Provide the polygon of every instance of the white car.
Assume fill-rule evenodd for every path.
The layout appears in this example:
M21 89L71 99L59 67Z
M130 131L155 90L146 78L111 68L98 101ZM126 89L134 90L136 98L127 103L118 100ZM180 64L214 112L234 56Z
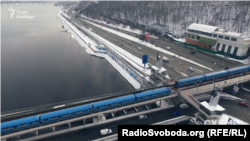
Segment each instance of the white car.
M103 135L111 134L112 132L112 130L107 128L105 129L100 130L100 134Z
M183 109L190 107L189 106L189 105L185 103L181 103L183 104L180 104L180 108Z
M145 119L148 117L145 115L139 115L138 119L140 120Z
M138 50L142 51L143 50L139 47L138 46Z
M170 50L170 47L166 47L167 50Z
M164 56L163 58L162 56L162 60L166 62L169 62L169 59L168 58Z

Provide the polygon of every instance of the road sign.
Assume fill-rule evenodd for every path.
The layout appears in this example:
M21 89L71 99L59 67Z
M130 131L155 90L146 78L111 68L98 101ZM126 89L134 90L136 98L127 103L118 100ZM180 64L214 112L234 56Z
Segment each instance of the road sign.
M143 58L143 62L141 63L146 64L148 61L148 55L143 55L142 60Z
M236 94L238 92L239 88L238 86L234 86L233 90Z
M142 62L144 65L144 69L145 67L145 66L148 61L148 55L143 55L142 58L143 62Z
M146 34L146 40L150 39L149 38L149 34Z

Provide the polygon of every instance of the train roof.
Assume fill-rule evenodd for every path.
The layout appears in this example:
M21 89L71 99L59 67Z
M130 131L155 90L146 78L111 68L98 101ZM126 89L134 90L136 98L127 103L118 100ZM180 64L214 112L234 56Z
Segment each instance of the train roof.
M43 119L59 115L63 115L71 112L75 112L79 110L79 111L82 110L86 110L91 108L92 110L92 108L91 104L87 104L87 105L80 106L66 109L61 110L53 112L47 113L41 115L41 119Z
M99 102L93 103L93 107L96 107L101 106L106 104L110 104L111 102L115 102L113 103L122 101L127 100L133 99L136 97L133 95L129 95L127 96L121 97L112 99Z
M205 77L209 77L215 75L228 73L228 70L224 70L222 71L216 72L205 74L204 75Z
M19 119L15 120L2 123L1 124L1 128L4 128L13 126L29 122L39 121L39 115L35 116Z
M243 69L249 69L249 66L242 66L244 67L239 67L230 69L227 71L235 71Z
M142 97L146 95L152 94L153 92L153 94L157 93L161 93L169 90L171 89L165 88L159 88L161 89L152 90L140 93L134 95L137 97L138 95L138 97Z
M186 78L179 80L179 82L183 82L190 81L195 79L206 78L202 75L198 75L200 76L189 77L191 78Z

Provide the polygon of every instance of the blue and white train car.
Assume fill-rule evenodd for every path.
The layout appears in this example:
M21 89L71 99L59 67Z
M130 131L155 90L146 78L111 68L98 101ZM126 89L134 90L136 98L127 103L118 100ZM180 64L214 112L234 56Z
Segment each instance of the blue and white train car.
M75 116L79 116L91 113L93 108L92 108L91 104L87 104L89 105L85 105L72 108L61 110L57 111L44 114L41 115L41 123L44 124L59 121L57 120L62 120L74 117Z
M40 124L39 119L40 116L38 115L36 116L34 116L20 119L12 121L1 123L1 134L3 134L15 131L16 130L20 130L32 127L32 126L36 126Z
M140 93L136 94L135 93L136 101L137 102L139 102L152 99L159 97L160 97L164 96L168 94L168 95L171 94L171 89L165 88L161 88L159 89L153 90Z
M248 71L250 71L250 70L249 66L242 66L244 67L240 67L229 69L228 72L229 70L229 75L233 75L247 72Z
M98 111L106 110L111 108L115 108L116 107L125 105L135 103L135 96L133 95L130 95L122 97L112 99L99 102L94 103L92 104L93 108L93 111L97 112Z
M176 88L180 88L179 87L192 84L197 83L203 82L205 79L206 78L202 75L198 76L192 77L189 78L186 78L179 80L180 81L175 84Z
M229 75L229 71L227 70L222 70L224 71L215 72L203 75L205 76L205 81L211 80L219 78L228 76Z

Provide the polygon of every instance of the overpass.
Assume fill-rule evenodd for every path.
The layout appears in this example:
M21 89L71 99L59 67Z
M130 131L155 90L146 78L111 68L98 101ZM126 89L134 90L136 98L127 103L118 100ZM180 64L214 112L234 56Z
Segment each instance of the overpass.
M245 74L247 75L240 75L233 78L231 78L224 80L219 80L215 82L212 84L207 84L200 86L190 87L192 88L185 87L181 89L171 89L173 90L171 95L150 100L134 104L121 107L88 115L71 119L54 123L38 127L36 127L21 131L5 135L2 136L2 139L6 139L14 137L19 137L24 134L30 133L34 133L36 135L29 140L39 139L69 132L74 131L81 129L107 123L108 122L112 122L117 120L121 120L126 118L138 116L138 115L147 113L154 112L168 108L172 107L174 106L170 104L164 107L163 108L161 104L159 108L152 109L147 111L139 112L139 107L144 105L149 109L150 109L150 105L157 102L163 103L167 99L173 98L178 96L182 97L192 105L200 112L207 116L208 118L208 115L200 109L200 105L199 101L195 98L194 99L194 95L206 92L212 91L214 88L214 86L218 88L222 88L237 84L243 83L249 81L250 79L250 74ZM95 118L101 115L102 116L111 113L115 118L115 113L119 111L123 111L125 114L125 116L118 117L110 120L99 121L99 122L91 124L85 124L85 120L91 118ZM53 132L38 136L38 131L44 129L48 129L46 128L51 128ZM56 131L55 132L55 127L61 125L66 125L64 124L68 124L69 128L64 130ZM83 121L84 125L75 127L71 127L71 123L77 121ZM131 108L135 109L136 113L126 115L126 110Z

